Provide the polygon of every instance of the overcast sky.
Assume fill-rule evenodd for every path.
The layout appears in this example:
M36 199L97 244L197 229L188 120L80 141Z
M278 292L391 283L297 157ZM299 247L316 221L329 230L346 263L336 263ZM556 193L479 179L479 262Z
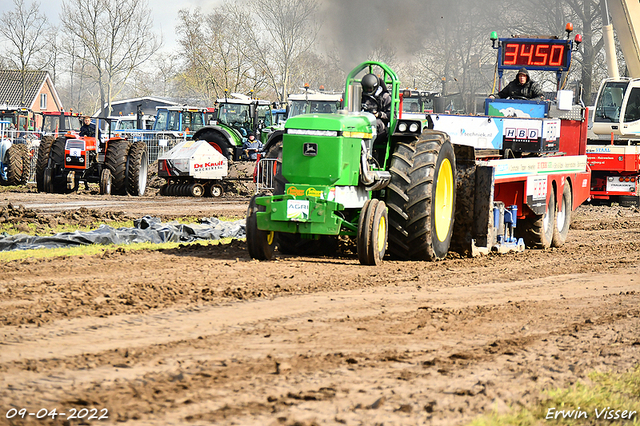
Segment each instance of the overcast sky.
M222 0L148 0L149 7L152 11L152 16L155 28L158 35L161 33L164 40L164 46L169 47L176 44L175 27L177 20L178 11L183 8L191 8L200 7L205 13L210 9L222 3ZM61 10L62 0L45 0L40 2L40 11L47 16L50 22L56 24L60 23L59 15ZM13 0L0 0L0 14L15 8ZM25 4L30 5L33 0L25 0Z

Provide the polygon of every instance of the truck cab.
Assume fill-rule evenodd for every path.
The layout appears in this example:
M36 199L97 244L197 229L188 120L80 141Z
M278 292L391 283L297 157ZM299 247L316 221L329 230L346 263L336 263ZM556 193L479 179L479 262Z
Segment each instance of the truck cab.
M78 113L62 111L63 112L42 112L43 117L41 130L44 135L52 135L55 137L62 135L68 132L79 133L81 126L81 117Z
M188 106L178 106L164 107L157 107L157 112L152 130L155 132L166 132L174 138L188 138L196 132L205 126L205 114L208 110L202 107Z

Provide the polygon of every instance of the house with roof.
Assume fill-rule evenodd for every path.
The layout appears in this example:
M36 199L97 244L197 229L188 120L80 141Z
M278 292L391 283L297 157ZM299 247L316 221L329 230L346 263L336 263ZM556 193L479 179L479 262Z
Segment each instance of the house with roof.
M26 71L24 74L24 86L23 83L23 75L20 70L0 70L0 109L5 108L26 108L36 113L40 112L59 111L63 111L63 106L48 71ZM42 118L41 115L35 114L37 128L41 125Z
M165 99L154 97L141 97L137 98L133 98L115 101L112 101L111 106L112 110L110 116L124 116L137 114L138 107L142 113L147 116L155 117L156 113L158 107L176 106L181 104ZM101 111L99 110L93 113L93 117L98 117ZM107 104L105 104L105 109L107 108Z

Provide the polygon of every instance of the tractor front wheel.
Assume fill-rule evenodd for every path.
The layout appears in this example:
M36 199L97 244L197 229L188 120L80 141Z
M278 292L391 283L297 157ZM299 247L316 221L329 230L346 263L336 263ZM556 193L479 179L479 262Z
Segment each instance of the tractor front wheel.
M376 199L372 199L367 201L361 210L358 229L357 242L357 250L360 263L364 265L379 265L382 261L386 250L388 230L387 231L388 217L387 209L384 202Z
M110 168L104 167L101 173L100 180L99 191L101 195L110 195L112 190L112 174Z
M249 254L253 259L264 260L270 260L273 255L275 243L275 233L272 231L267 231L259 230L257 226L257 212L266 210L264 206L258 206L255 201L257 196L255 194L251 199L248 207L246 221L246 238Z

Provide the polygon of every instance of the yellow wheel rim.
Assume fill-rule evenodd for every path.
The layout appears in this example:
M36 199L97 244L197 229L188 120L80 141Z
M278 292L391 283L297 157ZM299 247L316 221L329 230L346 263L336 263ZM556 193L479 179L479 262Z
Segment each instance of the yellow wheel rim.
M275 236L275 233L272 231L267 234L267 242L270 246L271 245L274 243Z
M434 205L435 221L436 235L439 241L443 241L447 238L451 226L453 209L454 183L453 173L451 163L448 159L444 159L440 166L438 173L438 178L436 186Z
M387 229L386 220L384 216L380 219L378 226L377 244L376 244L378 252L380 253L385 249Z

